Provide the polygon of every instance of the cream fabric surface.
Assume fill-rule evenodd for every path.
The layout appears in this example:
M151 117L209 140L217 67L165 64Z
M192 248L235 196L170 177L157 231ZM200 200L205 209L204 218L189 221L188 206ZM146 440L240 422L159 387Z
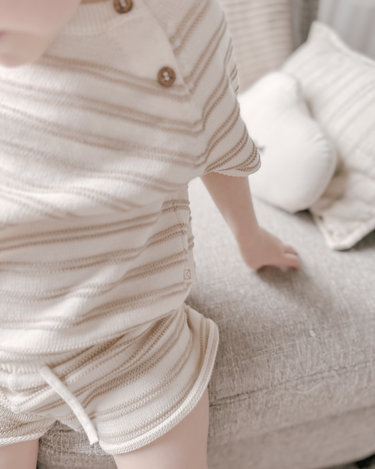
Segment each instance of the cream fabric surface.
M329 246L334 249L349 249L375 227L375 62L347 48L333 31L321 23L315 22L311 31L308 42L293 54L283 66L283 71L292 74L300 83L304 97L308 104L313 115L323 127L327 134L335 144L338 152L338 164L334 177L322 197L311 209L315 219L323 233Z
M334 145L326 135L324 131L317 121L312 118L302 96L299 84L295 78L282 72L272 72L258 80L251 88L240 95L239 100L241 108L241 115L262 156L262 167L258 172L249 177L251 188L253 194L274 205L292 213L309 208L320 198L330 181L336 166L336 151Z
M55 385L47 384L44 368L34 370L0 365L0 446L42 437L58 420L78 432L84 430L92 442L98 438L100 446L108 454L117 454L132 451L151 442L168 431L186 416L198 402L206 387L212 371L218 343L217 329L213 322L204 318L201 314L183 304L177 312L135 328L116 338L85 349L75 351L69 359L65 359L51 370L57 379ZM73 405L67 405L59 391L63 386L70 392L70 401L78 400L81 407L78 416ZM82 416L88 420L89 426L82 420ZM47 355L44 362L51 361Z
M236 96L238 85L224 14L215 0L189 0L177 5L175 0L135 0L131 11L120 16L111 2L81 4L75 17L38 62L15 69L0 69L0 365L3 372L0 390L0 432L1 444L29 439L46 431L59 418L76 429L81 429L71 411L36 371L48 365L68 390L77 393L96 428L103 448L111 453L131 451L161 436L185 417L196 404L208 385L218 343L217 326L198 312L190 313L184 302L194 280L193 248L187 182L213 170L231 176L246 177L260 166L259 155L241 119ZM116 359L104 370L102 388L97 391L99 354L89 363L84 390L68 373L78 374L83 364L66 354L87 355L93 347L112 348L107 344L124 337L122 356L131 369L116 375ZM174 69L176 81L167 89L157 79L165 66ZM152 330L152 348L144 349L143 328ZM131 404L120 395L131 388ZM159 328L160 321L167 317L176 319ZM141 337L134 345L128 334ZM136 344L134 355L127 355Z
M232 38L234 50L234 56L238 67L241 92L245 90L264 74L280 67L293 50L291 22L291 13L289 0L219 0L226 15L229 31Z

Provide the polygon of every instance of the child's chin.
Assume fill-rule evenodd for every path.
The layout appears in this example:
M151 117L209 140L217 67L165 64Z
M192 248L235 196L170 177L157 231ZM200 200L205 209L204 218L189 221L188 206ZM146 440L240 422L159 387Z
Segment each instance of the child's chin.
M29 64L35 61L39 58L39 56L35 57L31 57L27 58L23 57L18 57L14 55L6 54L0 54L0 66L8 68L14 68Z
M4 55L0 55L0 64L1 66L10 68L19 66L20 65L19 60L18 60L14 57L10 55L2 54Z
M7 33L5 38L0 44L0 66L11 68L18 67L32 63L38 60L44 53L48 47L51 41L49 41L44 37L39 37L26 33Z

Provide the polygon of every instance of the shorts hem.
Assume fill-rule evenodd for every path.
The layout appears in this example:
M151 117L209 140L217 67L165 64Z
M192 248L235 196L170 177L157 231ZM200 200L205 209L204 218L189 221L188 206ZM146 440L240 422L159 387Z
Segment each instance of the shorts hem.
M207 387L210 380L216 357L219 340L218 326L212 320L205 318L208 322L210 328L208 344L203 365L196 382L186 399L176 412L164 422L147 433L127 442L120 444L107 444L103 441L99 439L99 444L104 451L112 456L127 453L139 449L156 440L173 428L185 418L193 409L198 403Z

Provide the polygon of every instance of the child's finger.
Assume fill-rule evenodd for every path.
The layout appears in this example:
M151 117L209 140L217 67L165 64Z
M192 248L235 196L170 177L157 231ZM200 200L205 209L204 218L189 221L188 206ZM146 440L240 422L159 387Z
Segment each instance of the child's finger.
M287 253L296 254L297 256L297 252L296 251L292 246L288 245L284 245L284 252Z
M297 254L291 253L285 253L283 256L283 265L289 267L297 269L299 269L301 263L299 258Z

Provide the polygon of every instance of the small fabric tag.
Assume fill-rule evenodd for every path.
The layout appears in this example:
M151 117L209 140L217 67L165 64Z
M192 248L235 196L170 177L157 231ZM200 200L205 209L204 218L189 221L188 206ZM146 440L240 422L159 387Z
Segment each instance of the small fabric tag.
M196 280L195 273L195 266L189 265L187 265L184 270L184 281L188 283L192 283Z

